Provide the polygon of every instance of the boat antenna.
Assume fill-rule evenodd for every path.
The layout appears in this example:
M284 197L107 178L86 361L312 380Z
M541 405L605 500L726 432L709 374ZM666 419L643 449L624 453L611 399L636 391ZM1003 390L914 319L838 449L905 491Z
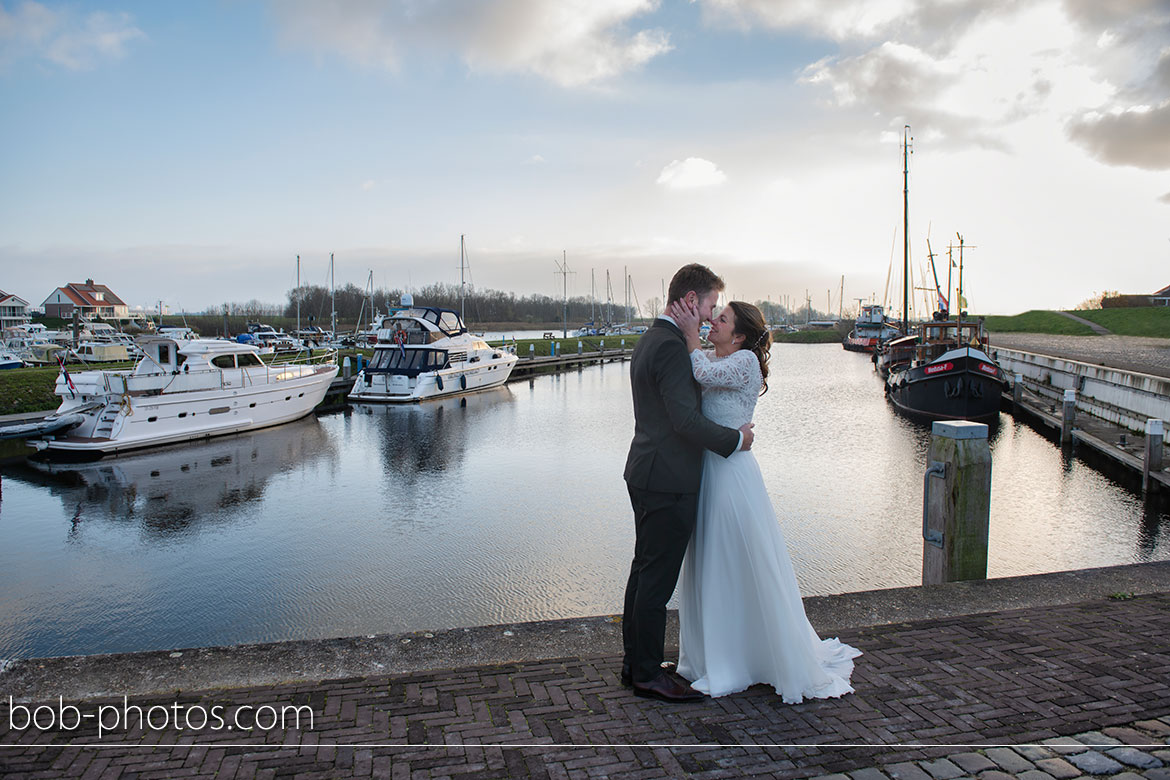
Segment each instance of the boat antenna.
M962 235L956 232L959 242L959 267L958 294L957 302L959 307L960 315L965 307L965 300L963 296L963 261L964 239ZM972 245L966 245L965 249L973 249L978 247Z
M910 133L910 127L907 123L904 127L902 148L903 152L904 213L903 227L904 249L904 265L903 330L905 334L909 335L909 254L908 221L908 158L912 151L911 146L913 139Z
M570 271L567 264L567 251L563 249L563 259L562 263L557 263L558 270L553 274L563 276L563 338L567 338L567 276L576 272Z

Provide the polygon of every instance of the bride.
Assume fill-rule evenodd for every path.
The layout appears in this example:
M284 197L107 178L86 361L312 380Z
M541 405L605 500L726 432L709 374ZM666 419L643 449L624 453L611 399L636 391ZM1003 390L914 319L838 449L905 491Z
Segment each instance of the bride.
M792 564L757 461L750 450L723 458L704 451L696 527L684 560L680 583L680 658L677 670L695 689L714 697L739 692L758 682L772 685L785 703L797 703L806 698L838 697L853 691L849 681L858 650L835 639L820 639L806 617ZM696 313L673 303L670 312L686 335L694 376L701 386L703 415L733 429L751 420L758 397L766 392L771 335L758 308L735 300L713 318L708 339L715 350L701 351Z

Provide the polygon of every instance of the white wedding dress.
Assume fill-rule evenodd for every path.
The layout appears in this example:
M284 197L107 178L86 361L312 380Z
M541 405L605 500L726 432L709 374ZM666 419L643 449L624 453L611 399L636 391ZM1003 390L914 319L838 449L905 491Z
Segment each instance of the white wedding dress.
M685 557L679 586L680 654L678 673L704 693L714 697L739 692L758 682L772 685L785 703L798 703L804 699L836 697L853 691L849 681L858 650L835 639L820 640L806 616L787 547L756 459L750 451L739 451L726 458L705 450L695 530ZM739 350L723 359L696 349L691 355L694 375L702 387L703 416L733 429L751 421L763 379L757 358L750 350Z

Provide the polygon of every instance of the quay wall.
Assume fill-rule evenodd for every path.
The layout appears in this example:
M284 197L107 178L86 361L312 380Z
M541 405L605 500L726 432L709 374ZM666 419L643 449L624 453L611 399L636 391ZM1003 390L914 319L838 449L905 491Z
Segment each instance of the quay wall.
M1063 402L1064 390L1076 390L1077 410L1136 432L1144 432L1147 420L1153 418L1170 422L1170 378L1157 376L1012 349L998 348L992 355L1007 373L1021 375L1026 388L1057 405Z

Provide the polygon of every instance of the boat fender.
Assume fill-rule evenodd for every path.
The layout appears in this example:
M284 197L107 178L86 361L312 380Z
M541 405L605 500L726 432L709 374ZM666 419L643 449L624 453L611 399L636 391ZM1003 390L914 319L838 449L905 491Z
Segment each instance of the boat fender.
M444 388L442 377L440 375L436 375L435 380L436 378L436 386L441 392Z
M466 375L460 375L460 387L465 390L467 386Z

